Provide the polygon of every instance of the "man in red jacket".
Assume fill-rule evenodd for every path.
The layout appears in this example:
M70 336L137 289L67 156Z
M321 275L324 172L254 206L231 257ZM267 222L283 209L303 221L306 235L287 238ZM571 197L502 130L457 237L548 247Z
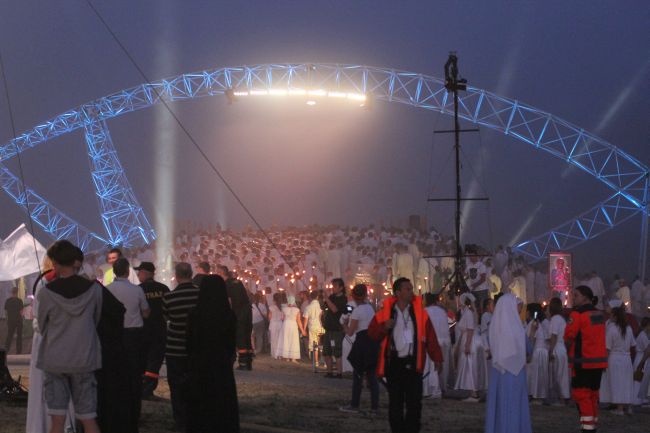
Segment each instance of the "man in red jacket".
M422 304L421 296L414 296L412 282L406 278L398 278L393 285L394 296L384 300L383 308L376 313L369 326L368 333L371 338L381 342L377 366L377 377L385 378L389 397L389 423L393 432L419 432L422 406L422 379L427 353L435 364L435 370L440 371L442 363L442 353L434 329Z
M605 318L603 312L594 307L595 302L593 294L590 288L586 286L578 286L573 292L573 302L574 308L570 315L565 331L564 339L568 347L569 363L572 374L571 384L572 390L572 397L578 407L582 432L596 432L598 417L599 391L602 371L607 367L607 354L605 334Z

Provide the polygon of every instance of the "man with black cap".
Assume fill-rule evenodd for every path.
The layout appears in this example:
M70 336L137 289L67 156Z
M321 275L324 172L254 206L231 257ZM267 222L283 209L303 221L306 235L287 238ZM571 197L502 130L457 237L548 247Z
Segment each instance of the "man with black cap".
M142 399L151 399L158 384L159 372L161 366L164 358L166 341L166 323L163 316L163 311L162 300L164 295L171 290L166 285L154 280L155 268L154 264L150 262L142 262L139 266L134 268L150 308L150 315L144 321L143 355L144 369L142 395Z

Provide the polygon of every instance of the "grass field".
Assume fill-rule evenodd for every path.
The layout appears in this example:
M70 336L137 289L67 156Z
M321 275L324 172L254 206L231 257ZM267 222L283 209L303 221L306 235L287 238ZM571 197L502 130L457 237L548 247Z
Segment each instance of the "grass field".
M310 364L293 365L263 357L255 363L253 372L236 372L240 410L240 416L244 432L294 431L332 433L342 432L377 433L389 432L387 417L387 394L382 390L380 400L380 415L374 419L361 415L341 413L337 408L349 401L351 389L351 379L326 379L320 374L313 374ZM483 431L485 403L467 403L453 399L424 400L422 432L471 433ZM532 427L535 433L562 433L579 432L577 412L574 406L563 407L531 405ZM165 400L154 402L143 402L142 422L140 432L145 433L166 432L171 424L171 409L166 381L162 380L156 393ZM645 433L650 431L650 412L632 414L618 417L605 409L601 415L599 433ZM26 408L8 406L0 402L0 433L24 433ZM27 366L10 367L13 376L26 376ZM369 395L365 389L362 398L362 408L369 405Z

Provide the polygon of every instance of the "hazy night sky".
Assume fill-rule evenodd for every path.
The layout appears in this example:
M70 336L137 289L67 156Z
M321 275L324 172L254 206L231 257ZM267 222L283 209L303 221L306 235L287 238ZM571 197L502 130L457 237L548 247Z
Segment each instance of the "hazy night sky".
M458 51L460 71L469 84L547 111L601 137L650 165L650 3L646 1L244 1L92 0L94 5L151 80L207 69L268 63L345 63L392 68L441 77L449 50ZM403 220L411 213L421 213L444 232L452 233L453 207L426 203L427 197L453 194L452 137L434 136L432 130L452 127L452 117L401 105L377 102L371 111L333 102L310 107L296 100L249 100L228 106L222 96L175 103L171 107L262 225L321 223L362 224ZM30 0L4 3L0 9L0 44L17 133L90 100L143 83L141 76L84 1L46 2ZM489 196L489 204L474 204L466 213L463 241L491 246L526 240L588 209L612 193L604 184L553 156L483 127L480 133L463 135L463 187L466 195ZM108 121L112 137L133 188L153 223L162 213L240 228L251 223L161 105ZM26 183L72 217L94 229L101 230L82 133L76 131L22 153ZM635 218L572 251L577 270L599 269L606 277L617 271L630 279L636 271L639 251L640 217ZM0 234L5 236L27 218L7 195L0 194ZM0 142L6 143L13 137L4 89L0 98ZM174 187L162 198L155 195L155 185L166 182ZM52 240L38 231L37 236L45 245ZM6 164L17 174L16 157Z

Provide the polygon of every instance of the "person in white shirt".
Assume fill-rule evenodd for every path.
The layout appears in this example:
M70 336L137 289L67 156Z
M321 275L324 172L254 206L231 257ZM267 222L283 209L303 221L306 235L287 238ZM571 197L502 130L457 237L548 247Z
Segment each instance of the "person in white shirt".
M268 308L265 302L264 292L255 292L254 301L251 305L252 313L253 335L254 349L256 354L264 353L268 344L268 331L269 325L268 312Z
M366 377L371 394L371 413L377 414L379 399L379 387L375 371L379 347L378 342L370 339L367 333L368 326L374 316L375 312L371 305L367 302L367 287L363 284L357 284L352 290L352 295L356 306L350 314L349 321L344 330L348 336L356 336L348 358L353 368L353 378L352 397L349 405L338 408L344 412L359 412L360 398L364 376Z
M309 293L309 302L303 314L303 317L305 325L308 330L308 350L315 366L319 365L319 361L318 357L319 351L314 349L319 343L319 338L324 332L320 319L322 311L318 298L319 292L315 290Z
M127 259L119 258L113 263L114 281L106 287L125 307L124 321L123 342L127 365L125 373L128 378L129 389L124 398L131 401L130 406L134 411L138 420L141 406L142 378L144 373L143 350L142 352L144 335L143 328L144 324L143 319L149 317L150 309L143 290L140 286L131 283L128 279L130 265Z

